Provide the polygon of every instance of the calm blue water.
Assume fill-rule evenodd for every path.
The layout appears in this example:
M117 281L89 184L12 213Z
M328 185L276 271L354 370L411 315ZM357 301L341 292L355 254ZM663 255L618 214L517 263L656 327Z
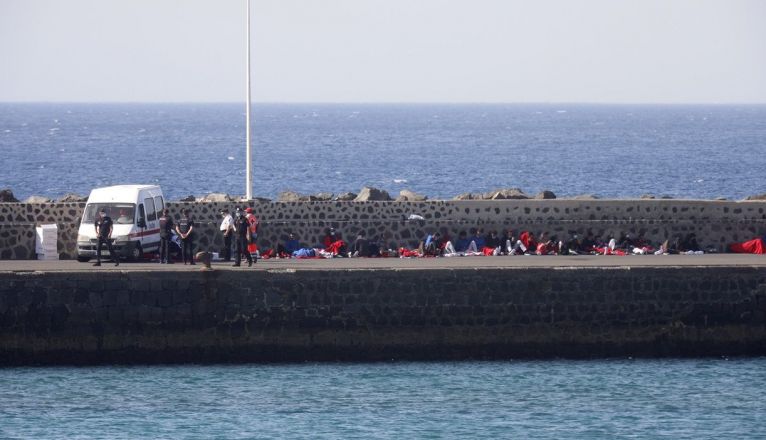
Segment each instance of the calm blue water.
M501 187L519 187L532 194L547 188L562 196L591 193L606 197L638 196L644 193L690 198L741 197L766 191L763 174L766 164L766 106L505 105L270 105L255 106L254 194L270 197L287 188L303 193L357 191L366 184L385 189L395 195L405 187L433 197L449 198L463 192L482 192ZM19 199L34 194L56 197L71 191L86 195L93 187L119 183L159 183L171 198L214 192L244 194L244 110L242 105L80 104L0 104L0 149L3 159L0 175L0 187L11 187Z
M766 358L725 360L681 360L502 362L60 368L0 368L0 438L657 438L694 438L766 439ZM255 108L255 194L272 197L285 188L305 193L355 191L368 184L395 192L407 188L438 198L517 185L530 193L549 188L561 195L593 193L606 197L625 197L649 193L679 197L741 197L766 191L766 106L396 105L262 105ZM92 187L121 183L160 183L171 198L210 192L244 193L243 111L239 105L176 105L0 104L0 187L11 187L20 199L36 193L56 197L72 191L86 195Z
M22 368L0 369L0 437L5 438L383 438L531 438L542 439L583 438L699 439L703 438L766 439L766 358L727 360L632 360L517 362L411 363L358 364L62 368Z

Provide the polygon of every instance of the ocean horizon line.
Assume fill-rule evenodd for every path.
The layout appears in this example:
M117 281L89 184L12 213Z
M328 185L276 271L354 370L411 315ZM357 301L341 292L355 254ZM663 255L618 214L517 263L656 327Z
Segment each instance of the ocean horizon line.
M598 102L576 101L547 102L541 101L515 102L484 102L478 101L474 102L424 101L420 102L416 101L336 101L265 101L261 102L253 102L252 106L265 105L282 105L286 106L295 105L346 106L354 105L371 106L561 106L565 105L574 106L590 106L617 107L622 106L645 107L719 107L750 106L755 107L766 106L766 102ZM244 103L237 101L41 101L31 101L0 101L0 105L38 105L42 104L49 105L240 105Z

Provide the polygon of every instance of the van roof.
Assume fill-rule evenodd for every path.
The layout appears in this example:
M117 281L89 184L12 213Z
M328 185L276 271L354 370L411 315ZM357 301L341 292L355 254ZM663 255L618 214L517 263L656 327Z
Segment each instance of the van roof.
M92 189L87 202L136 202L141 192L146 191L153 195L151 196L162 195L162 189L157 185L117 185L113 186Z

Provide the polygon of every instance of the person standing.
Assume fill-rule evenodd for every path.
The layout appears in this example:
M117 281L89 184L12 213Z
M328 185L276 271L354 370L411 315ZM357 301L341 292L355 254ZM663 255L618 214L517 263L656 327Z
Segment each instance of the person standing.
M111 237L113 229L113 220L107 215L105 210L101 209L99 213L99 218L95 221L95 226L97 238L97 261L93 266L101 266L101 247L103 243L105 243L110 255L116 266L119 266L119 257L114 251L111 241Z
M193 239L194 223L192 219L190 218L188 209L184 208L182 211L182 216L177 225L176 226L176 231L182 242L182 258L185 266L189 261L189 264L194 265L193 246Z
M257 232L259 224L258 218L253 214L253 209L249 207L245 209L246 217L247 218L250 232L250 238L248 242L248 251L257 263Z
M174 226L172 219L169 215L168 209L163 209L161 217L159 218L160 236L160 264L173 264L169 257L168 248Z
M235 235L236 239L235 250L235 260L234 267L239 267L241 264L242 254L244 254L248 262L249 267L253 265L253 260L247 248L247 244L252 240L248 220L244 214L238 208L234 221Z
M222 250L222 255L223 260L227 262L231 261L231 254L232 236L234 232L233 223L233 219L226 208L220 212L222 213L223 219L219 229L223 233L224 241L224 247Z

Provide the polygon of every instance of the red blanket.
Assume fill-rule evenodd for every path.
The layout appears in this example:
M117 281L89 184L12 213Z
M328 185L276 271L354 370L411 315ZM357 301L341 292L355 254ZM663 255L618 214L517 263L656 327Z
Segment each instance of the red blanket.
M743 253L758 254L762 254L766 253L763 241L760 237L752 240L740 243L735 243L730 245L729 250L734 253Z

